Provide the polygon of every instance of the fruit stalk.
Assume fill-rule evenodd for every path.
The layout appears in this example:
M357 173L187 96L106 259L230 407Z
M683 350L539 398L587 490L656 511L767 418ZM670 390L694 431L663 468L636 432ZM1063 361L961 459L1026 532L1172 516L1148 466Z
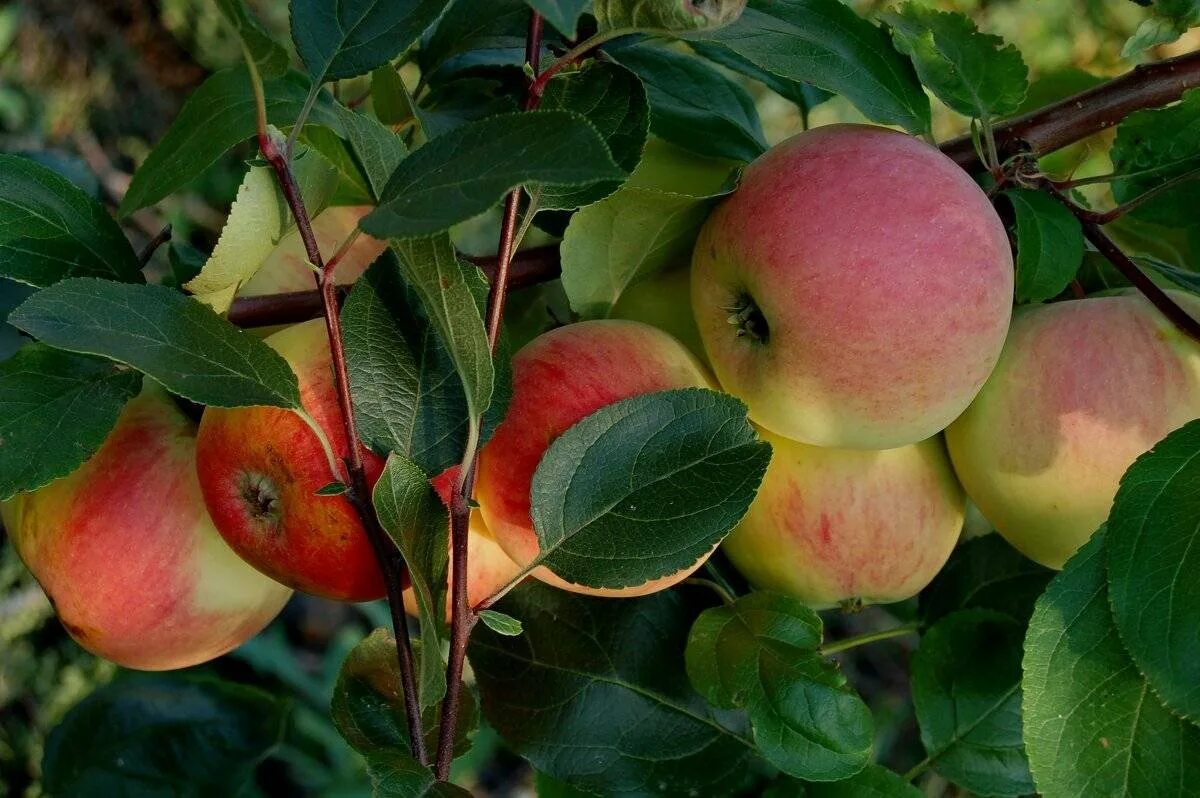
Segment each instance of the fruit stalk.
M464 453L461 482L450 500L451 567L452 574L451 597L450 646L447 668L447 692L442 707L435 773L439 780L447 780L452 760L459 707L459 689L469 638L478 616L469 605L467 593L468 569L468 535L470 508L479 451L476 439L472 440ZM486 309L486 322L489 347L494 356L498 342L508 286L509 269L517 243L516 239L519 205L522 188L518 187L507 196L498 250L496 270L492 277ZM525 61L532 78L527 92L526 111L536 108L541 98L533 91L538 82L542 36L542 17L536 12L531 12L526 38Z
M261 127L258 138L261 153L273 169L301 236L309 262L316 270L323 314L328 334L340 409L347 437L349 453L346 462L349 478L348 497L362 521L384 577L397 645L397 653L411 749L414 756L424 765L428 762L421 725L411 647L403 606L403 586L406 564L380 525L369 499L370 494L359 445L360 440L352 406L345 352L340 327L340 311L334 274L337 263L336 256L326 264L320 252L309 216L290 165L289 153L277 137Z

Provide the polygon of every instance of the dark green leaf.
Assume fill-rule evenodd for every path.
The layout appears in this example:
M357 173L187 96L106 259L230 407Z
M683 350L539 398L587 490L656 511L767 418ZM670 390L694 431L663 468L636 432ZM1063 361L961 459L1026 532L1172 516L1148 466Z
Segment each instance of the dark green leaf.
M1038 790L1044 795L1083 796L1098 795L1132 798L1143 796L1192 795L1200 781L1200 729L1164 708L1123 647L1111 614L1105 572L1105 534L1100 530L1068 562L1063 572L1054 578L1035 609L1025 643L1023 694L1025 737L1030 763Z
M1138 256L1133 259L1140 265L1146 267L1165 278L1175 285L1200 295L1200 273L1176 267L1157 258L1146 256Z
M558 437L545 453L531 484L532 516L540 546L539 562L567 581L596 588L621 588L645 583L681 571L704 557L743 517L756 492L771 456L770 445L759 440L746 418L745 405L732 396L703 389L684 389L643 395L612 404L588 416Z
M693 685L715 706L747 708L757 747L767 760L789 775L813 781L837 781L861 771L871 756L874 728L870 710L834 664L819 653L823 635L822 623L816 613L793 598L758 590L728 606L706 610L695 623L689 637L686 655L688 675Z
M1145 0L1139 5L1151 5L1151 15L1140 24L1133 34L1126 42L1122 50L1122 57L1136 60L1136 56L1142 51L1156 46L1175 42L1192 27L1200 23L1200 6L1193 0L1157 0L1153 3Z
M342 113L346 136L353 154L370 185L373 199L381 197L388 180L408 153L401 137L373 118L347 109Z
M465 125L433 140L403 161L387 185L380 206L361 221L363 229L378 238L404 238L434 234L486 211L516 186L536 183L560 187L578 187L597 182L625 179L625 174L613 161L607 146L595 127L580 115L563 111L539 111L496 116Z
M542 15L548 23L569 39L575 38L578 20L580 16L591 4L591 0L527 0L529 6Z
M967 116L984 120L1012 114L1020 107L1028 88L1028 71L1018 49L997 36L980 33L970 18L960 13L940 11L908 2L896 11L884 13L883 18L892 28L893 39L898 49L910 57L922 82L951 109Z
M732 25L701 37L720 43L767 71L792 80L809 83L838 94L842 94L872 120L887 124L896 124L914 133L930 129L930 105L910 63L895 51L886 32L863 19L838 0L752 0L742 17Z
M189 798L239 794L257 766L281 741L288 714L288 705L258 689L186 673L124 676L94 692L70 710L48 737L42 767L44 789L57 796L133 796L168 795Z
M386 63L412 45L423 32L432 25L446 7L448 0L291 0L292 36L298 52L316 84L363 75Z
M422 646L419 667L419 702L423 711L433 706L445 696L446 685L439 633L445 618L445 591L448 567L448 517L445 507L432 490L428 477L415 463L394 452L389 459L373 490L373 501L381 524L398 547L407 566L419 614Z
M810 84L786 78L765 70L749 60L723 45L704 41L692 41L689 46L699 55L720 65L758 81L781 96L797 105L804 116L813 108L829 99L831 94Z
M1128 651L1159 697L1171 710L1195 721L1200 721L1200 582L1200 491L1200 421L1195 421L1172 433L1132 465L1121 482L1107 525L1108 579L1115 622Z
M244 67L215 72L189 98L165 135L136 171L120 207L121 215L126 216L141 208L154 204L182 187L201 174L228 150L254 136L257 129L255 103L249 75ZM291 126L301 111L309 86L309 79L293 71L281 79L263 82L268 122L280 127ZM322 92L314 105L310 122L331 128L340 135L344 132L341 112L327 92Z
M25 346L9 359L0 363L0 499L7 499L19 492L32 491L72 472L99 448L114 425L124 405L141 387L141 375L136 372L118 369L112 362L84 355L76 355L35 344Z
M420 765L407 751L391 749L372 752L366 756L367 769L374 789L374 798L471 798L471 792L448 782L438 782L429 768Z
M348 486L341 482L334 481L323 486L316 491L316 495L325 496L335 496L344 494L348 491Z
M920 595L921 616L929 625L957 610L971 608L988 609L1006 614L1023 623L1027 622L1037 599L1055 572L1023 556L998 534L990 534L960 544L934 580Z
M656 135L700 154L749 162L765 151L766 145L754 101L746 91L719 71L694 56L652 44L641 44L614 51L613 57L637 74L645 86L651 109L651 129Z
M1129 176L1113 181L1111 188L1115 197L1121 203L1128 202L1172 179L1200 169L1200 90L1194 89L1183 95L1182 101L1170 107L1136 112L1121 122L1110 154L1116 174ZM1130 215L1140 220L1175 227L1185 227L1196 223L1194 209L1200 202L1200 180L1189 180L1159 194L1133 210Z
M67 277L92 276L131 282L144 282L137 256L116 223L99 203L56 172L27 158L0 153L0 275L38 287L47 286Z
M530 9L525 0L454 0L419 50L418 59L422 74L432 83L437 83L459 66L486 64L507 64L518 66L524 63L524 44L529 21Z
M488 409L494 386L495 371L480 308L473 295L469 278L478 273L476 267L460 263L449 235L439 235L430 238L393 241L392 247L398 258L405 281L420 297L432 323L455 365L463 390L472 424Z
M518 636L522 634L523 628L519 620L499 611L489 609L480 612L479 617L488 628L501 635L508 636Z
M1056 296L1065 289L1076 276L1083 259L1084 239L1079 221L1067 208L1043 191L1027 189L1013 189L1004 192L1014 208L1017 225L1016 293L1018 302L1040 302Z
M561 74L550 81L540 106L544 109L560 109L579 113L590 121L604 139L615 162L624 172L632 172L642 157L649 125L649 109L645 90L637 77L623 66L595 60L579 71ZM571 209L593 203L611 194L619 188L622 180L600 182L578 189L561 189L551 186L542 186L538 196L540 209Z
M204 305L170 289L154 285L130 285L89 278L74 278L59 283L34 295L9 316L11 324L55 347L78 353L100 355L132 366L154 378L169 390L201 404L228 407L260 405L300 408L297 378L283 358L254 335L240 330Z
M651 139L642 162L625 186L613 195L574 214L567 228L560 249L562 264L562 284L574 311L584 318L606 318L628 286L673 267L687 263L700 228L718 197L730 191L730 162L701 158Z
M537 768L577 788L606 795L645 794L648 784L656 794L725 795L744 779L753 752L744 719L735 713L713 709L689 687L681 656L694 614L677 591L665 591L644 598L625 600L583 597L530 581L511 592L498 609L523 620L524 635L509 638L479 627L471 638L470 660L482 691L484 715L510 745Z
M350 652L341 668L334 691L330 711L338 731L354 749L365 755L409 751L409 739L403 694L400 688L400 678L395 638L386 629L376 629ZM455 755L465 753L470 747L470 737L478 724L478 706L473 693L461 683L459 723L455 735ZM429 751L436 751L440 714L434 706L422 713L423 732Z
M851 778L837 782L805 784L789 777L777 778L764 793L762 798L921 798L925 794L889 769L875 765L869 765Z
M240 39L248 58L254 62L259 73L264 78L279 78L288 71L289 57L287 51L270 36L248 10L243 0L216 0L217 7Z
M10 313L36 291L32 286L0 277L0 358L8 359L30 340L6 321Z
M912 664L912 694L922 739L934 770L965 789L982 796L1022 796L1034 791L1021 736L1021 654L1022 624L1009 616L988 610L967 609L946 616L924 634Z
M745 0L705 0L699 3L694 0L593 0L593 13L601 30L632 29L660 32L683 33L714 29L730 24L741 14L746 5Z
M421 128L426 137L431 139L440 137L468 123L504 113L518 111L519 105L511 88L503 81L486 77L464 76L433 87L415 110ZM519 92L523 97L524 89L523 84Z

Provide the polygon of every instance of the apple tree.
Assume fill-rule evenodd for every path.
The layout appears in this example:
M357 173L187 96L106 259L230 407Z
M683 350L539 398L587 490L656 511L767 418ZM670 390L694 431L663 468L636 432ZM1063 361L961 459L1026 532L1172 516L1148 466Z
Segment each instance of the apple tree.
M1200 53L1183 54L1032 102L1030 72L1020 51L961 14L903 1L863 14L837 0L290 0L288 43L240 0L212 0L243 57L208 75L142 162L114 210L32 157L0 153L0 274L6 282L6 360L0 363L0 490L6 534L79 646L128 670L75 705L48 738L41 767L44 792L61 796L254 794L285 737L340 734L376 796L469 796L454 767L491 734L535 772L537 795L888 796L1200 796L1200 289L1195 178L1200 172ZM296 591L340 602L386 601L375 630L331 658L332 702L295 670L274 690L195 669L258 636ZM136 251L123 226L187 187L230 152L246 154L236 200L210 253L162 233ZM1130 59L1184 36L1198 18L1190 4L1156 0L1125 47ZM749 87L795 107L807 130L770 144ZM1112 168L1076 170L1061 154L1087 140ZM898 675L907 695L899 708L877 700L871 682ZM830 102L854 124L812 124Z

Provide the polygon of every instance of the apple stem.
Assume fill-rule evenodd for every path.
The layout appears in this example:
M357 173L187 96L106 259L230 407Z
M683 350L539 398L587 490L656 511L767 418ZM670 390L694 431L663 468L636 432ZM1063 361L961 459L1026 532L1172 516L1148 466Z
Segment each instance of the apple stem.
M915 634L919 631L921 625L917 622L912 622L893 628L859 635L823 645L819 650L822 655L827 656L845 651L863 645L893 638Z
M469 605L467 587L469 518L479 452L477 434L467 445L464 453L460 483L450 502L451 571L453 575L451 589L450 647L447 665L447 693L442 705L435 774L440 781L447 781L453 757L455 733L458 722L460 683L465 662L467 645L478 616ZM514 253L519 242L518 231L519 208L522 188L518 187L507 195L497 254L496 269L491 278L485 318L489 347L494 357L498 343L509 284L509 275ZM544 83L539 75L543 20L539 13L531 12L526 38L525 59L531 78L526 97L526 110L534 110L539 104ZM471 420L478 431L481 419Z
M328 263L324 261L290 163L289 149L277 132L260 128L258 139L261 153L273 169L297 226L309 261L317 270L322 312L326 325L335 379L335 386L346 436L348 455L345 462L349 476L347 496L362 522L385 582L396 641L397 655L411 749L414 757L423 764L428 763L420 714L409 631L403 608L403 589L407 566L394 543L382 528L372 505L352 403L346 358L340 323L340 311L334 270L345 249L341 249Z
M1196 320L1140 269L1102 229L1103 220L1097 218L1102 216L1080 206L1073 201L1051 181L1043 177L1037 181L1038 187L1047 192L1076 216L1080 223L1084 237L1169 320L1182 332L1200 342L1200 321Z

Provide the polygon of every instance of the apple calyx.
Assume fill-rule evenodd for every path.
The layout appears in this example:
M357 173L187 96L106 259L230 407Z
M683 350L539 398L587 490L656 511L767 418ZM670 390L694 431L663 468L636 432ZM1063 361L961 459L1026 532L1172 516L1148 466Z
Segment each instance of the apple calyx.
M257 522L267 527L276 528L281 518L280 506L278 492L273 481L264 474L248 472L241 476L239 488L240 495L247 507L250 516Z
M769 326L761 310L757 304L748 294L741 293L732 306L724 308L729 314L726 321L736 328L736 337L747 337L756 342L766 343L769 336Z

